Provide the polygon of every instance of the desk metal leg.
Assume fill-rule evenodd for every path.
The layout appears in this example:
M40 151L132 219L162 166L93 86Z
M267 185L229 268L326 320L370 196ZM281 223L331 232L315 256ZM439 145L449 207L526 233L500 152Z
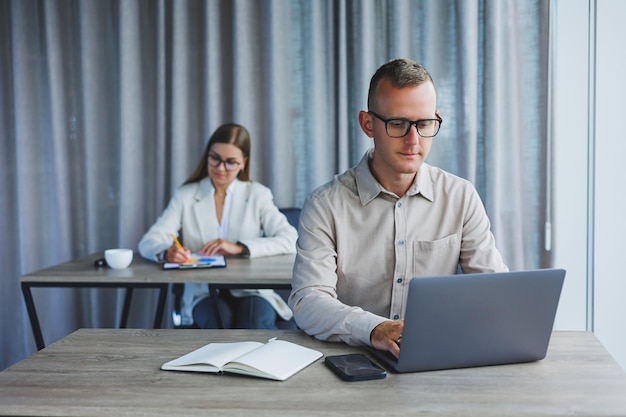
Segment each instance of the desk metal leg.
M21 285L23 295L37 349L42 350L45 346L41 328L38 318L32 294L30 283L22 282ZM169 284L150 285L150 288L159 288L159 297L154 322L154 328L161 328L165 306L166 297ZM120 328L126 328L128 320L134 287L128 285L126 291L121 319L120 320ZM96 284L94 287L100 287L102 286ZM75 285L67 285L67 287L72 287ZM58 287L65 287L63 284ZM88 288L92 285L86 285ZM106 284L102 287L108 287Z
M30 286L26 283L23 282L21 285L24 299L29 317L36 345L38 350L42 350L45 346L44 340L42 334L40 325L36 311L34 303Z
M161 328L165 307L165 303L169 284L158 285L159 292L159 296L153 326L154 329ZM130 309L134 287L127 287L124 302L122 316L120 322L120 328L126 328L127 326Z
M159 287L159 295L153 328L157 329L160 328L162 324L165 305L166 298L169 286L169 284L165 284Z
M133 288L131 287L127 287L126 290L123 308L122 314L119 327L122 328L126 328L127 326L128 319L133 292Z

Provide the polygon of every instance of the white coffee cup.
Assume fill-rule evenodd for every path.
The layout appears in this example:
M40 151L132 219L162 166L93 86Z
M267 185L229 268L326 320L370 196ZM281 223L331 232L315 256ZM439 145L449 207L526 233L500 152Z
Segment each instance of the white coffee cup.
M111 249L105 250L104 255L106 262L108 266L114 269L124 269L128 267L131 263L133 259L133 251L130 249L118 248L120 249Z

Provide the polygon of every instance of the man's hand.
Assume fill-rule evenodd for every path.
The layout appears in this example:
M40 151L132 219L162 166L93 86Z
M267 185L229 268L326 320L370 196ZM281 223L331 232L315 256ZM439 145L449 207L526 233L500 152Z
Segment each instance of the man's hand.
M400 348L400 340L402 333L404 323L402 319L398 321L386 321L380 324L373 329L370 335L370 341L372 346L380 350L386 350L392 353L396 358L399 356Z

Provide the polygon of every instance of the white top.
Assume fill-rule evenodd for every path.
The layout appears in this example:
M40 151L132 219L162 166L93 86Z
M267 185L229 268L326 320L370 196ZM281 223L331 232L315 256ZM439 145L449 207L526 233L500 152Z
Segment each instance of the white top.
M295 245L297 238L297 232L273 202L273 196L270 189L256 182L243 182L236 179L230 184L221 226L218 221L215 207L214 188L209 177L200 181L184 185L177 189L164 212L139 242L139 251L143 257L157 262L157 254L167 249L172 243L171 233L177 234L181 231L183 245L192 252L197 252L206 242L221 237L230 241L241 242L250 250L250 258L295 253ZM208 286L204 284L185 284L181 310L183 326L193 324L192 308L200 301L208 296ZM233 296L259 296L267 300L282 318L288 321L292 316L292 312L281 297L272 290L233 290Z

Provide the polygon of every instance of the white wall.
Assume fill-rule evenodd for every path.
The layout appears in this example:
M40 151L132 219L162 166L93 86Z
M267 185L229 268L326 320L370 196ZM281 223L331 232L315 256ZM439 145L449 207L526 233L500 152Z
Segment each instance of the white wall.
M567 272L556 321L555 327L562 330L586 330L587 276L587 174L588 50L588 0L555 0L553 4L555 32L554 71L553 155L554 159L553 218L552 222L554 267L563 267Z
M555 327L559 329L592 330L615 359L626 369L626 325L622 323L626 317L626 283L623 262L626 246L621 242L626 235L626 186L621 181L626 178L626 115L624 101L626 97L626 80L623 69L626 64L626 48L620 44L626 37L626 0L554 0L556 47L555 56L554 173L554 266L566 268L567 276Z
M595 285L594 332L607 348L626 370L626 243L626 155L626 75L624 69L626 65L626 48L623 43L626 38L626 0L599 0L597 4L597 14L596 129L595 234L594 281Z

